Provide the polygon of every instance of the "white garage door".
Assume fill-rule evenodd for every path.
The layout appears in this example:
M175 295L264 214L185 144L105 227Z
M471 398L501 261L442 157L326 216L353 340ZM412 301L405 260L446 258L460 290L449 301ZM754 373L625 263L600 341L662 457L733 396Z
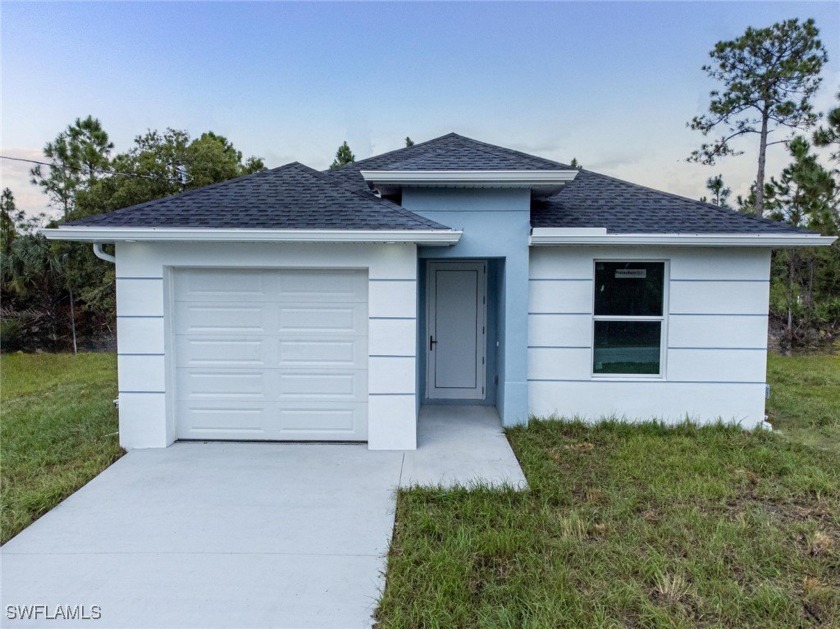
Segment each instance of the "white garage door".
M365 440L367 436L367 276L362 271L313 270L224 270L184 269L175 272L174 311L177 437L183 439L284 440Z

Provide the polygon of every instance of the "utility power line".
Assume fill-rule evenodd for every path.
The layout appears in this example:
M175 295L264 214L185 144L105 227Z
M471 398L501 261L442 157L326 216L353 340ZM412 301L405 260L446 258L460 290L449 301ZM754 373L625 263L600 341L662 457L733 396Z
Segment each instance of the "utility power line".
M75 166L65 165L63 167L71 170L118 176L128 176L160 181L163 180L182 185L189 182L180 177L161 177L153 175L148 175L140 173L132 173L108 170L104 169L88 169ZM57 168L63 168L60 166L52 163L36 160L0 155L0 159L22 162Z

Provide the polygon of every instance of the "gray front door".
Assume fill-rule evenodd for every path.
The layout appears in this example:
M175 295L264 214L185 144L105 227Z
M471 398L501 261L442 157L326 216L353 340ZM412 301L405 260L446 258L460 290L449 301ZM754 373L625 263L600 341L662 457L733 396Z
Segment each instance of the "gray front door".
M483 399L485 395L486 301L486 275L487 265L485 261L429 261L428 268L427 320L428 324L426 344L427 356L427 398L432 399Z

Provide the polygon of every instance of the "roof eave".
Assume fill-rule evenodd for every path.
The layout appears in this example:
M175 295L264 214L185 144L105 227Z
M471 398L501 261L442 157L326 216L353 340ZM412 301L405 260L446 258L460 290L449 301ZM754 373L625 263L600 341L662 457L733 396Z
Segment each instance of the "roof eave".
M165 227L128 227L62 226L60 227L40 230L48 240L57 240L102 243L130 242L293 242L348 243L410 243L429 246L449 246L458 243L463 232L458 230L335 230L313 229L265 229Z
M552 170L359 170L362 177L370 184L377 186L465 187L526 188L535 189L544 188L557 189L574 180L579 171L574 169L569 170L556 169Z
M656 246L733 247L789 248L824 246L830 246L837 237L803 233L746 233L742 234L728 233L661 233L609 234L604 228L534 228L531 233L530 246L558 245L629 246L651 245Z

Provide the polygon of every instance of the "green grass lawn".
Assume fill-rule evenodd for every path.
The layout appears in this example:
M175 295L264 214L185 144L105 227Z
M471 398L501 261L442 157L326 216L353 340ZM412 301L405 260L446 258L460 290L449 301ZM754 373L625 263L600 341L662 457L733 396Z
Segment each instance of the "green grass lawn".
M771 384L771 395L769 403L769 418L774 427L786 437L815 447L829 449L840 456L840 355L809 355L786 357L770 354L768 364L768 380Z
M532 421L530 428L509 430L509 438L529 480L530 491L417 489L399 492L395 534L388 560L387 583L378 613L381 629L401 627L767 627L840 626L840 373L838 359L830 356L772 357L770 363L771 419L781 432L745 432L733 427L660 427Z
M13 354L0 356L0 537L3 543L76 490L121 456L117 433L118 425L113 400L116 396L116 356L112 354L81 354L77 356L48 354Z
M840 626L840 361L832 356L770 357L769 377L772 387L769 416L779 431L748 433L725 427L702 428L539 422L508 434L527 475L531 491L480 490L412 490L399 492L395 536L389 557L387 583L378 614L381 627L483 627L702 626L753 627ZM117 438L115 356L111 354L53 355L11 355L0 356L0 406L2 538L4 542L121 456Z

